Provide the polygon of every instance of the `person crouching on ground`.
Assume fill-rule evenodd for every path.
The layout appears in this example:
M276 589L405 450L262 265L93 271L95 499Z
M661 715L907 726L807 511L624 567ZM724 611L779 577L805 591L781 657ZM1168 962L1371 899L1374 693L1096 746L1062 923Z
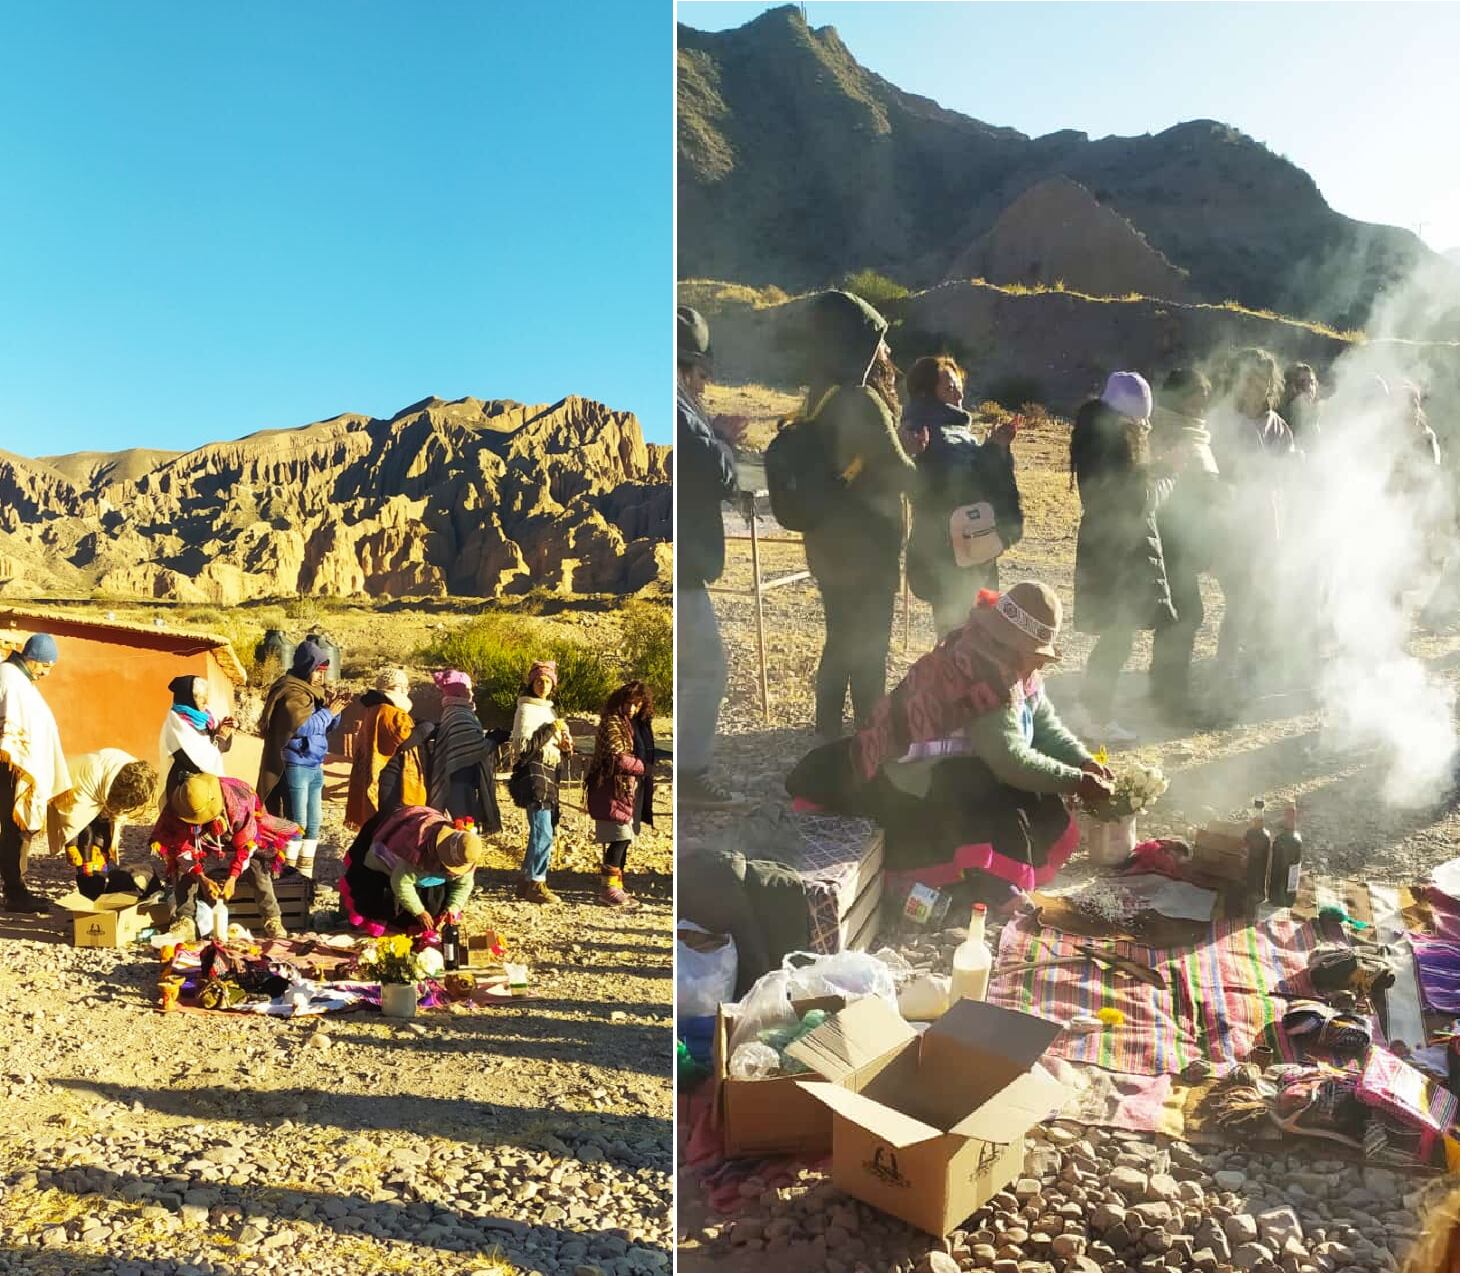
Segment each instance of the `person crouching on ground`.
M48 899L32 891L25 882L30 843L46 826L48 809L52 800L72 787L53 713L40 692L38 683L50 674L58 659L58 646L51 634L32 634L21 650L13 652L0 665L0 880L3 884L5 912L42 915L52 908Z
M223 754L230 749L236 724L232 716L217 720L208 707L208 683L203 677L182 674L167 685L172 700L160 733L160 762L165 774L164 795L171 793L189 774L200 773L219 775L225 774Z
M438 933L447 923L458 923L474 888L474 870L482 858L482 840L474 830L457 828L443 813L425 805L399 808L365 827L348 851L339 890L348 919L354 927L377 937L393 925L406 930L415 926L425 935Z
M932 605L937 639L963 624L980 588L996 590L999 585L998 556L1022 538L1023 516L1011 448L1016 426L1002 425L982 444L971 433L971 416L962 409L963 376L954 359L944 356L918 359L906 377L908 398L901 420L901 438L915 460L914 516L908 551L909 583L916 596ZM986 548L997 552L993 557L975 560L953 541L951 519L958 509L979 503L990 505L998 538Z
M527 813L529 828L528 843L517 893L519 898L539 904L560 904L560 898L547 886L555 830L560 818L559 785L565 758L572 750L572 741L566 723L558 717L551 698L557 686L556 661L537 661L532 664L523 694L516 703L511 742L513 757L512 797Z
M786 780L792 796L834 811L871 818L884 829L888 888L902 894L918 883L963 893L1005 915L1023 902L1024 894L1049 882L1077 847L1080 832L1063 798L1071 795L1095 802L1112 794L1112 775L1060 721L1043 687L1043 670L1059 659L1056 643L1063 611L1056 593L1045 584L1027 580L1000 597L985 593L964 623L913 665L904 679L878 706L855 737L811 751Z
M623 881L627 852L643 826L653 822L653 766L659 751L655 750L652 726L652 705L645 683L634 680L617 689L606 702L597 732L593 754L585 781L588 814L594 819L596 839L605 846L599 902L616 908L631 902Z
M261 718L265 732L259 789L272 813L287 817L304 830L301 846L288 852L288 862L310 880L313 876L321 819L321 800L329 736L339 726L341 710L352 700L349 693L338 691L328 697L325 690L329 656L325 649L309 639L297 645L291 670L269 689Z
M175 910L171 930L192 925L196 902L230 901L242 873L249 874L262 920L261 934L270 939L285 936L273 879L283 866L288 845L301 838L299 826L268 814L256 792L244 781L200 773L190 776L171 793L166 809L155 824L149 842L163 863L163 878L174 888Z
M119 749L105 749L68 760L72 788L53 799L48 812L48 837L53 853L66 855L75 869L77 890L92 900L111 891L136 892L139 884L119 867L122 833L128 819L151 809L157 811L158 774L153 766Z

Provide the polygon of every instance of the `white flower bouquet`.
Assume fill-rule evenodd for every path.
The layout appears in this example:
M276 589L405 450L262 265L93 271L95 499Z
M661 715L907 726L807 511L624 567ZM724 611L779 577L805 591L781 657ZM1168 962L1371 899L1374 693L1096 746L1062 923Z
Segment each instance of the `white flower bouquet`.
M1107 800L1085 806L1088 814L1100 821L1124 820L1140 815L1152 807L1169 787L1169 782L1160 767L1127 760L1112 768L1114 779L1114 792Z

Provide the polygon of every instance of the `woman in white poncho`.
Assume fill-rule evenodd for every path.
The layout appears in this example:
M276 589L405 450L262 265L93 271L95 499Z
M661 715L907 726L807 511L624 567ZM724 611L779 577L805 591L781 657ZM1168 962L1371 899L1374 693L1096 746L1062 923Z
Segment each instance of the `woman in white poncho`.
M184 674L168 684L173 701L160 734L160 767L166 776L164 798L190 775L200 773L222 776L226 773L222 754L230 748L235 722L230 716L217 721L207 706L208 684L204 678Z

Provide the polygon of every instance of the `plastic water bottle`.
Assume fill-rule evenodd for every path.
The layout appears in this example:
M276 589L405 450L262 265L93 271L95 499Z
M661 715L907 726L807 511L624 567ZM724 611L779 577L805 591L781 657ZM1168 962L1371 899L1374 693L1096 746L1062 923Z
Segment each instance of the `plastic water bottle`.
M967 938L954 952L949 999L951 1005L964 998L985 1001L992 964L992 955L985 938L986 906L979 903L973 905Z
M229 915L226 903L222 900L216 900L213 909L213 935L217 942L223 943L227 941L229 926Z

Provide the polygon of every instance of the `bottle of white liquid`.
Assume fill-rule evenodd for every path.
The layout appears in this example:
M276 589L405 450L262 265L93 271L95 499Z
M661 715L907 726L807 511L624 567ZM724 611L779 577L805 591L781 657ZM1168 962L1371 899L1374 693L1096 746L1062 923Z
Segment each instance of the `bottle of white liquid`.
M985 938L986 906L980 903L973 905L967 938L954 952L949 1002L952 1006L961 999L985 1000L992 966L992 955Z

